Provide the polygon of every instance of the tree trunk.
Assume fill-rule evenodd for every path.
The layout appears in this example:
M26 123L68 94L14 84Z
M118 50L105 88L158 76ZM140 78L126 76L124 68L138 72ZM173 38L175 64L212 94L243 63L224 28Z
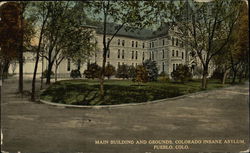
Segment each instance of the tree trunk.
M207 89L207 79L208 73L208 69L206 66L203 71L202 80L202 89Z
M227 76L229 72L229 69L227 69L224 73L223 75L222 84L225 84Z
M237 72L236 70L233 70L233 76L231 84L235 84Z
M50 84L51 82L51 77L52 65L54 65L50 62L49 62L47 71L46 80L46 84Z
M34 101L35 101L35 90L36 76L38 66L39 58L39 49L37 52L35 66L33 75L32 86L31 100Z
M57 82L57 73L58 65L56 65L55 70L55 82Z
M24 34L23 27L24 29L23 24L23 18L24 8L22 7L24 7L21 3L22 11L20 15L21 20L21 24L20 39L19 54L19 92L22 93L23 93L23 40Z

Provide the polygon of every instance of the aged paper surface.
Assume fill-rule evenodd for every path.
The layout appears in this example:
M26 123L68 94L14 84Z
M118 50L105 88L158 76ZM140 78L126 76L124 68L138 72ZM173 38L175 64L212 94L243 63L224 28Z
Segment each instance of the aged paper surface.
M32 2L1 2L1 37L0 72L1 130L1 152L32 153L50 152L81 153L171 153L175 152L212 153L238 153L249 152L249 84L248 59L249 54L248 37L244 35L249 31L247 15L248 5L239 5L236 0L211 2L211 0L178 0L169 5L170 1L91 1L87 2L73 1L66 1L54 2L50 1ZM12 6L19 8L19 16L15 19ZM18 38L9 34L15 30L14 23L21 29L16 31ZM20 41L23 46L15 50L8 46L20 45ZM20 49L24 60L20 70ZM23 76L23 84L20 85L20 76ZM20 30L25 37L21 39ZM4 10L11 7L10 12ZM103 65L109 68L102 69ZM22 9L25 13L21 15ZM102 89L102 80L104 84Z

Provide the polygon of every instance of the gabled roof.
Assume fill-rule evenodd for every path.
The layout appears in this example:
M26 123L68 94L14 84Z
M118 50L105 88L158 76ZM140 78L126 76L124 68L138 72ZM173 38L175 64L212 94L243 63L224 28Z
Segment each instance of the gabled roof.
M168 35L169 27L167 24L162 25L159 29L155 31L147 29L142 29L134 28L123 26L119 31L117 34L117 36L122 36L127 37L144 40L151 39L158 37L164 36ZM121 25L114 23L107 23L107 34L111 35L115 33L117 28ZM103 34L103 25L101 24L97 25L99 26L95 26L96 32L99 34Z

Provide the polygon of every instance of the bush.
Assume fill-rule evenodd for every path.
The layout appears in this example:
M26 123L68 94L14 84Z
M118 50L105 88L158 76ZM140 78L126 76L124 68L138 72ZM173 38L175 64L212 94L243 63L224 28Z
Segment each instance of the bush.
M86 78L92 78L92 79L96 78L100 78L101 74L101 67L95 63L91 63L93 64L88 64L87 70L85 70L83 74L84 74Z
M128 74L129 78L135 79L136 75L136 68L133 66L129 66L128 69Z
M217 79L222 80L223 78L223 73L221 69L220 68L216 68L213 73L211 77L213 79Z
M184 65L180 64L182 65L178 65L176 69L177 70L174 70L171 74L172 78L176 81L179 81L183 83L186 81L191 79L192 77L192 73L190 71L189 67L186 65Z
M143 65L138 65L136 68L136 76L135 81L140 83L140 82L144 83L148 82L148 73L146 69Z
M119 65L117 71L116 76L117 78L121 78L126 79L124 78L128 79L129 77L129 66L127 65Z
M146 69L146 70L148 73L148 81L157 81L158 75L158 70L157 65L155 61L147 60L143 63L143 65Z
M167 76L165 72L161 72L158 78L159 78L159 81L164 82L169 82L170 81L170 77L169 79L168 74Z
M75 78L81 78L81 75L80 70L75 69L77 70L72 70L70 74L70 77Z
M104 76L106 76L109 80L110 78L110 77L116 74L116 72L115 67L109 64L108 64L105 69L105 73Z
M48 73L48 72L47 68L42 74L44 78L47 77ZM52 70L50 74L52 75L50 76L54 76L54 72Z

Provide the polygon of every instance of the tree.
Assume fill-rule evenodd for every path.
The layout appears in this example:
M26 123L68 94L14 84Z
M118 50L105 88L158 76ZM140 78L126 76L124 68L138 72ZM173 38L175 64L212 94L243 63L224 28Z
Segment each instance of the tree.
M157 81L158 75L158 70L156 62L151 60L145 60L143 63L143 65L146 69L148 73L148 81Z
M92 64L88 64L87 70L84 71L84 74L86 78L92 78L92 79L96 78L100 78L101 67L95 63L90 63Z
M136 75L136 68L133 66L129 66L128 69L128 77L134 79L135 79Z
M70 74L70 77L74 78L73 79L77 78L81 78L81 75L80 70L76 69L77 70L72 70Z
M56 69L63 59L69 58L76 62L79 60L86 60L95 50L96 41L94 40L94 36L92 30L87 28L83 27L83 21L79 21L78 16L80 12L79 7L75 4L79 4L78 3L67 1L69 2L50 2L50 6L52 10L53 10L48 18L48 23L46 27L45 38L47 48L45 54L43 55L48 62L48 71L52 70L54 64L56 64ZM46 78L46 84L50 84L50 79L51 74L49 72Z
M40 24L38 31L37 30L38 36L38 45L35 50L36 54L35 65L33 74L32 85L31 100L34 101L35 101L35 95L36 81L36 77L38 65L40 55L39 57L39 55L41 51L43 43L42 45L42 43L45 31L45 26L47 25L48 17L52 11L49 6L50 6L49 2L40 2L38 3L33 3L33 6L36 10L37 11L33 14L36 19L37 19L37 24Z
M129 66L125 64L121 65L119 65L117 69L116 76L118 78L128 79L129 77L129 72L128 74L129 68Z
M105 69L105 75L109 80L110 78L110 77L116 74L116 72L115 67L109 64L108 64Z
M171 74L172 78L176 81L179 81L183 83L186 81L191 79L192 77L192 73L190 71L189 67L186 65L184 65L180 64L182 65L178 65L176 69L177 70L174 70Z
M207 88L207 81L209 65L214 57L222 53L227 45L230 39L237 20L239 16L240 7L241 3L237 0L221 1L223 0L216 0L206 3L192 2L192 4L185 3L179 6L180 10L175 17L175 22L179 28L182 32L181 36L182 34L186 35L183 40L190 40L185 42L193 49L196 54L196 57L200 59L203 68L202 81L202 87L203 89ZM184 10L188 10L188 13L184 11Z
M14 2L7 2L0 7L1 11L0 32L0 36L1 34L0 40L1 50L0 54L1 68L1 79L3 75L7 77L9 66L11 61L18 58L18 52L20 44L20 38L19 40L20 30L20 8L18 3Z
M136 68L136 76L135 81L139 83L144 83L148 82L148 72L146 68L142 65L138 65Z
M107 53L110 48L110 44L113 39L117 34L123 27L126 27L126 30L131 30L137 28L141 28L146 26L152 24L155 19L153 15L148 15L153 11L151 10L156 9L151 5L155 3L144 1L114 1L109 0L105 1L97 1L88 3L88 5L90 9L87 11L92 11L93 13L94 14L98 16L102 22L103 26L103 46L102 63L102 67L100 83L100 95L103 99L104 95L104 78L106 61ZM108 22L112 22L119 23L119 24L111 34L109 32L109 38L107 41L108 34L107 32L109 27L107 25Z

